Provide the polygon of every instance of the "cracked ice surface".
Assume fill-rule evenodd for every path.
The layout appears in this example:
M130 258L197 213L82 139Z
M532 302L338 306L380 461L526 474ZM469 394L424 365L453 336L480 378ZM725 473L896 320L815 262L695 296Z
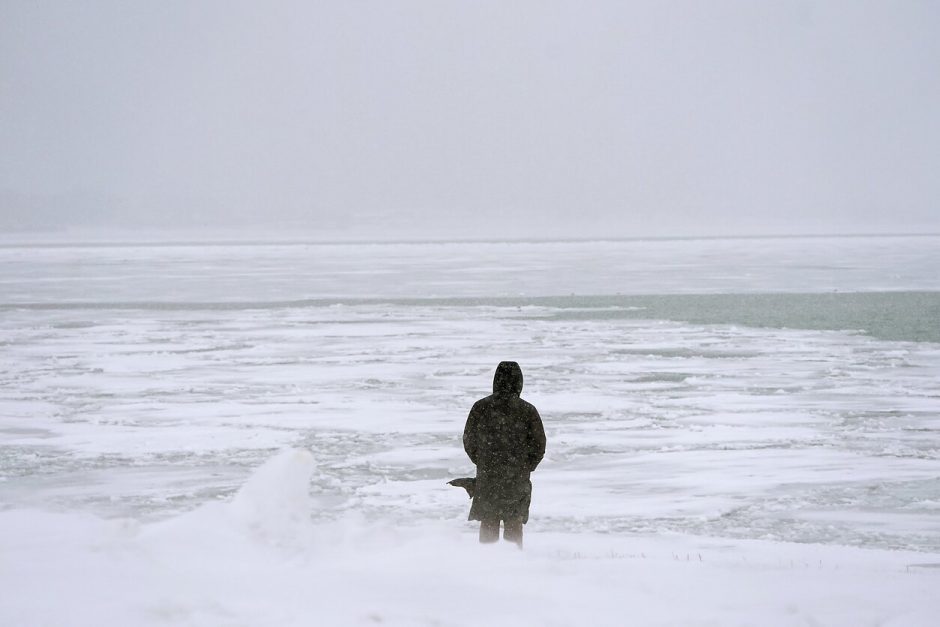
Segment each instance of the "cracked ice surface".
M441 486L446 479L471 472L458 440L469 405L487 392L494 363L507 356L522 362L528 380L524 395L541 409L551 445L537 476L533 528L635 531L670 529L707 534L940 550L936 528L938 496L940 349L936 344L885 342L849 333L689 325L664 321L545 320L541 309L362 306L217 312L208 321L205 312L56 312L37 322L35 312L6 314L4 355L17 367L4 371L0 406L3 410L0 496L9 504L78 507L113 515L167 514L234 490L254 466L281 446L305 446L322 462L315 489L344 498L344 507L383 516L457 518L467 505Z

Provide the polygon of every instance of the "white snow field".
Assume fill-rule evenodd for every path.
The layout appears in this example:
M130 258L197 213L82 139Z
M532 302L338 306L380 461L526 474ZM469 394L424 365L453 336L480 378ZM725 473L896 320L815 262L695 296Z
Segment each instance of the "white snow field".
M809 625L934 626L940 610L940 237L522 243L0 246L0 626L252 625ZM465 493L444 482L474 473L459 440L471 402L488 393L495 364L504 358L520 361L527 380L523 396L540 408L548 438L547 456L533 477L533 503L523 552L506 543L480 547Z

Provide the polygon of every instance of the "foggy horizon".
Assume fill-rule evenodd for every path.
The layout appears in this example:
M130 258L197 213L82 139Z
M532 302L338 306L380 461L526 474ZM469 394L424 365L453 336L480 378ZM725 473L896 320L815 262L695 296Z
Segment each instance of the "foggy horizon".
M940 233L940 37L940 5L922 2L644 3L593 2L367 3L136 2L38 3L7 1L0 11L0 232L250 234L267 237L398 239L528 239Z

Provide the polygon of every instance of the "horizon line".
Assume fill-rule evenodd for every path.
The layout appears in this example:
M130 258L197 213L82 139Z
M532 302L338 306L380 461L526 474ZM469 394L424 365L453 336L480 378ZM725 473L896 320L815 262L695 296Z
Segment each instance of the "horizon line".
M97 239L79 237L73 240L38 239L18 241L10 234L0 236L0 248L6 249L13 248L118 247L126 246L161 247L201 245L216 246L304 246L375 245L404 244L409 245L434 244L527 244L574 243L607 243L653 241L691 241L813 239L836 238L848 239L905 237L939 237L940 232L842 233L832 232L803 234L674 235L622 236L519 237L470 237L466 238L452 237L353 238L320 239L302 238L212 238L210 233L206 239L197 238L163 239ZM12 241L4 241L7 237Z

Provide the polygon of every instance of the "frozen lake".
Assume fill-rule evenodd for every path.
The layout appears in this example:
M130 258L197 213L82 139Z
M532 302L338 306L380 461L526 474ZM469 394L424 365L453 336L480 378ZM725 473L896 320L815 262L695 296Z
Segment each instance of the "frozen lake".
M849 604L833 613L801 592L764 614L746 604L730 615L706 604L702 624L811 624L856 624L855 619L915 624L940 607L918 591L940 580L940 472L940 237L889 237L536 243L4 246L0 253L0 527L15 548L17 533L69 523L90 535L60 549L89 560L84 543L114 542L113 521L133 521L149 532L167 523L198 530L206 503L229 503L255 470L285 447L309 451L310 458L276 467L262 492L281 482L308 486L313 499L302 530L403 529L377 551L401 566L392 546L405 545L424 557L449 548L441 533L466 550L474 536L465 495L443 482L473 473L459 440L472 401L488 394L495 363L506 358L519 361L527 378L523 396L540 409L548 438L547 457L533 477L534 491L526 557L549 571L581 552L623 557L625 571L635 570L637 554L665 556L658 583L697 577L669 570L669 558L720 554L729 562L750 557L788 578L795 562L856 569L841 593L863 598L888 573L899 573L897 602L913 612L906 623L899 607ZM197 624L258 624L191 609L178 622ZM466 616L448 623L433 606L425 623L419 612L394 624L475 624ZM123 609L88 614L150 624L164 619ZM35 608L25 603L8 606L10 618L37 625ZM687 615L653 614L651 623L688 624ZM602 603L592 616L597 624L619 624ZM394 618L402 606L375 601L381 619ZM789 618L782 606L803 600L810 608ZM336 618L336 624L370 623L365 613ZM602 572L587 570L570 580L583 583ZM349 554L333 558L339 570L350 567ZM288 607L280 625L300 619Z

